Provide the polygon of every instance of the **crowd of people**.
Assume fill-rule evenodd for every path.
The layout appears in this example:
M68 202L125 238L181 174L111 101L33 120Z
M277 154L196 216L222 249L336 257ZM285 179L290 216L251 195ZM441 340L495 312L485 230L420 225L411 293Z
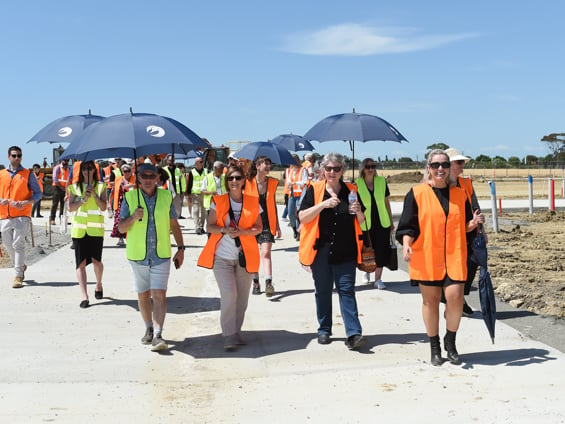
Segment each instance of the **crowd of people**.
M61 161L52 172L53 198L49 221L53 226L59 208L59 218L68 211L72 214L71 234L78 283L82 298L79 306L84 309L91 306L87 291L86 267L92 262L96 279L95 298L102 299L104 216L113 217L112 237L118 239L117 245L125 247L145 332L141 340L156 352L169 348L163 334L166 311L166 294L171 264L178 268L183 265L185 247L180 223L185 198L188 205L188 217L193 219L195 234L208 236L198 259L198 266L212 270L220 292L220 324L225 350L233 350L246 343L241 333L250 296L263 294L259 274L262 266L265 296L275 296L271 251L274 244L282 235L277 206L278 179L270 176L272 161L264 155L246 163L230 154L227 165L214 159L207 170L201 157L197 157L188 172L170 153L160 167L159 157L147 157L133 164L114 157L103 170L94 161ZM345 157L336 153L329 153L316 162L310 153L286 168L282 184L285 202L282 220L288 221L298 245L298 262L310 273L315 291L315 307L318 324L318 344L332 343L333 326L332 293L337 292L348 348L355 351L365 345L356 298L356 273L364 245L374 248L375 274L362 273L362 281L379 289L387 289L381 274L388 263L394 238L402 247L402 257L408 264L411 283L419 287L422 298L422 316L429 339L432 365L442 365L439 331L439 304L445 302L446 331L444 345L450 363L461 363L455 342L461 316L473 313L465 301L478 267L470 259L470 244L480 224L484 223L470 180L462 177L464 166L469 159L455 149L429 151L422 181L407 192L396 232L389 200L390 192L385 178L377 175L375 161L368 157L361 162L359 177L352 182L344 181ZM0 219L3 244L14 265L13 288L22 288L25 276L25 238L29 231L32 216L40 216L44 176L38 164L29 169L22 167L22 151L17 145L8 149L9 167L0 171ZM173 255L172 233L177 250Z

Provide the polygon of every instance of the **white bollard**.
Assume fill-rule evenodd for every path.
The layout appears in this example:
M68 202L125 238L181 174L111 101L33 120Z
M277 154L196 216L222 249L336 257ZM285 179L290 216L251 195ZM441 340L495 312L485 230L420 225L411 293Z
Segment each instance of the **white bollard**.
M498 225L498 215L497 204L496 195L495 182L493 181L489 181L490 190L491 196L491 204L493 219L493 228L494 232L498 233L499 230Z

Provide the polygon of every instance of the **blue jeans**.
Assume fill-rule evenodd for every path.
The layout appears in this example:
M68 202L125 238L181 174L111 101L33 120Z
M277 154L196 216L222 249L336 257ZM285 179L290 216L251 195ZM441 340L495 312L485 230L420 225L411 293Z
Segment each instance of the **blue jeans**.
M292 228L296 229L298 225L296 215L296 208L299 197L295 197L291 194L288 201L288 215L290 223Z
M355 283L356 265L353 261L335 265L328 265L329 251L329 245L325 244L319 250L311 266L315 287L315 293L318 323L319 321L318 335L323 334L332 334L332 291L335 283L336 290L339 297L340 308L344 324L347 337L362 333L362 329L358 316L358 312L355 294Z

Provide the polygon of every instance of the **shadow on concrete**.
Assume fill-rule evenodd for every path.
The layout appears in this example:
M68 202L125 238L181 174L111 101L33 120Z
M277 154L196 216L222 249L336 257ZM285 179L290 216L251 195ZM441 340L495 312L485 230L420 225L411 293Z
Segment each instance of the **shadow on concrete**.
M26 286L31 287L67 287L74 286L74 285L78 286L78 282L76 281L63 282L61 281L48 281L39 283L34 280L30 280L26 279L25 281L24 279L24 289Z
M486 365L493 366L497 365L516 366L522 366L542 363L551 360L556 360L557 358L548 356L550 352L544 349L531 348L529 349L499 350L491 351L477 352L469 354L460 354L464 369L472 369L474 365Z
M313 294L315 291L313 287L312 289L290 290L282 291L278 292L280 291L275 292L275 295L267 299L272 302L279 302L283 299L287 297L298 295L307 294Z
M187 314L203 312L216 311L220 311L220 299L218 298L179 296L171 296L167 298L167 314ZM104 297L105 302L97 303L101 305L127 306L138 311L138 303L137 299L118 299L110 297Z
M172 354L176 352L187 354L195 358L223 358L227 357L242 358L257 358L281 353L305 349L308 344L317 338L317 334L311 333L300 334L284 330L267 330L261 331L243 332L242 337L246 340L247 345L240 346L236 349L231 351L225 351L223 348L223 338L221 334L217 334L195 337L186 338L181 341L168 340L170 348L167 354Z

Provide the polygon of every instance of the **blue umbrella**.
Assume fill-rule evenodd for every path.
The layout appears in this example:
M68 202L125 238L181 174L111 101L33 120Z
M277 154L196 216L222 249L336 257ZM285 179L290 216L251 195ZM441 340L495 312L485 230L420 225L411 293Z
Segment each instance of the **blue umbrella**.
M271 143L279 145L290 151L310 151L314 150L313 145L307 140L306 140L301 136L293 134L282 134L270 140Z
M349 141L353 159L353 164L355 156L354 143L356 141L364 142L375 140L399 142L408 141L396 128L382 118L372 115L356 113L354 108L353 113L346 113L334 115L324 118L312 127L309 131L304 134L303 138L309 140L313 140L321 142L334 141Z
M496 315L496 302L492 282L488 268L488 254L486 246L486 241L482 227L473 241L472 246L472 252L471 259L480 266L479 281L479 295L480 299L482 316L491 337L492 341L494 344Z
M61 158L70 158L85 161L111 157L135 158L152 154L169 153L187 153L197 148L209 147L197 134L181 123L171 118L153 114L141 113L130 113L128 114L114 115L86 128L78 138L68 146Z
M53 121L44 127L31 138L27 143L33 142L64 143L70 143L76 140L83 130L92 124L104 119L104 116L92 115L90 109L88 115L71 115L60 118Z
M296 161L289 151L279 145L268 142L253 142L246 145L235 154L238 158L242 158L252 160L260 156L265 156L269 158L272 163L284 165L296 164Z

